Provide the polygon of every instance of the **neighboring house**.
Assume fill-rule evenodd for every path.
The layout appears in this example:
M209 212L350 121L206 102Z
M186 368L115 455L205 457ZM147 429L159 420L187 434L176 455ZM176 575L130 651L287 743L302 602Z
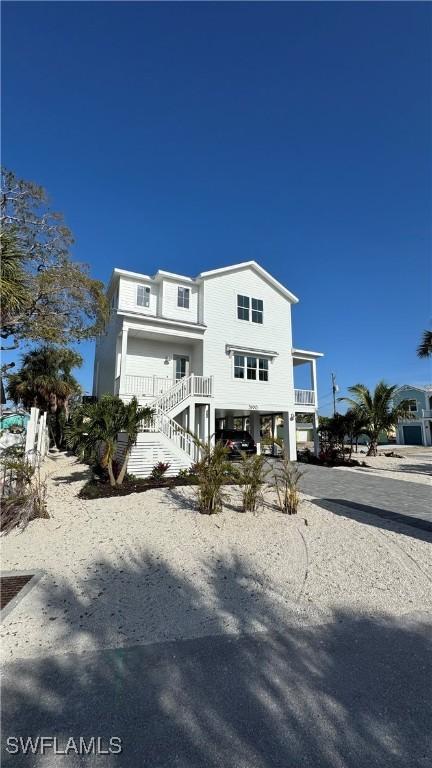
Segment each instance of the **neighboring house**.
M135 395L142 404L152 405L157 412L152 426L141 433L132 454L129 471L142 476L159 460L170 461L172 473L196 460L196 449L191 433L203 440L211 439L216 429L224 427L249 428L260 450L262 436L270 431L275 437L281 432L291 460L296 458L296 413L312 413L316 448L318 419L316 360L323 354L292 348L291 306L299 299L255 262L251 261L202 273L195 279L159 270L153 277L119 269L113 271L107 293L111 308L110 319L105 330L96 342L93 394L115 393L126 401ZM306 364L310 370L310 389L295 389L295 368Z
M404 385L399 388L395 394L394 401L395 405L404 400L408 401L411 418L399 421L397 432L397 442L401 444L414 445L421 445L428 446L432 445L432 386L424 387L417 387L408 385Z

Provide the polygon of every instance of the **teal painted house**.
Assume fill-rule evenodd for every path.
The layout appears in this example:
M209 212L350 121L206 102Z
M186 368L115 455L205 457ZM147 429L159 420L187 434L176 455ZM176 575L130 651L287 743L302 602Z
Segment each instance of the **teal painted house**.
M399 421L396 435L398 444L432 446L432 386L422 387L417 387L408 385L404 385L398 389L393 400L395 405L404 400L408 400L411 418Z

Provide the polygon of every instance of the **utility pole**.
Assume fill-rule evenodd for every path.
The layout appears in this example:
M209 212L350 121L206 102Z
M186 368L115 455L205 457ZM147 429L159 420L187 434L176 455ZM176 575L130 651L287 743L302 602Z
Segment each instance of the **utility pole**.
M339 390L339 388L337 384L336 383L336 376L333 372L331 375L332 384L333 402L333 415L336 415L336 394Z

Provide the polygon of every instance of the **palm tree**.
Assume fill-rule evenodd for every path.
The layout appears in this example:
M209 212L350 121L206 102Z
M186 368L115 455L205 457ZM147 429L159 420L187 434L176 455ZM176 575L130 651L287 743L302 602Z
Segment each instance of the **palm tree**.
M353 397L342 397L337 400L346 401L356 413L358 418L364 425L361 431L369 437L370 441L367 456L376 456L379 435L382 431L386 432L397 424L400 418L410 418L407 400L402 401L397 405L393 406L393 398L397 389L397 385L388 386L384 381L379 381L373 393L364 384L357 384L348 388Z
M68 401L72 394L78 394L81 390L79 383L72 374L72 368L82 365L82 357L75 351L64 348L58 348L51 345L44 345L29 352L23 357L21 369L8 375L8 395L16 404L21 403L26 409L34 406L48 411L48 425L50 433L51 443L59 448L63 442L63 431L68 409Z
M2 231L0 235L0 266L1 320L2 331L10 323L12 319L24 312L31 300L31 296L27 277L23 267L24 262L24 258L18 246L17 240L13 232ZM5 332L4 336L9 335Z
M354 442L356 443L356 451L358 448L358 438L364 434L368 425L368 421L364 413L355 408L349 408L344 415L346 427L346 435L348 436L350 443L349 459L351 460Z
M153 409L146 407L139 407L136 398L132 399L130 403L124 404L120 398L110 395L105 395L96 403L84 404L78 408L72 416L70 425L66 428L66 440L69 447L80 453L83 458L90 460L96 458L101 467L107 470L111 487L118 487L123 483L131 450L137 438L141 422L149 420L153 414ZM115 478L113 463L117 452L119 433L126 433L126 447L120 471Z
M423 334L422 339L417 349L417 354L419 358L424 358L428 357L432 355L432 331L426 329Z
M146 407L139 407L136 398L133 398L128 404L124 405L123 418L123 425L122 430L126 435L126 448L121 469L116 480L116 485L120 486L124 480L131 451L133 446L136 442L142 421L148 422L152 417L154 412L152 408Z
M72 394L76 394L81 391L81 387L71 372L73 368L82 366L82 358L80 354L70 349L48 345L44 345L32 350L23 357L20 370L8 375L8 390L9 396L16 404L21 403L27 408L34 406L53 412L57 410L58 405L64 405Z

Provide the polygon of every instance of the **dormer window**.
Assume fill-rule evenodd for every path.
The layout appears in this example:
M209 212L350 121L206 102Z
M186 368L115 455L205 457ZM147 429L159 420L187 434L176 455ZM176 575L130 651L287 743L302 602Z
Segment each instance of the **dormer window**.
M190 289L188 288L178 286L178 295L177 306L184 308L189 309L190 303Z
M143 285L137 285L137 295L136 302L138 306L142 307L149 308L150 304L150 287Z

